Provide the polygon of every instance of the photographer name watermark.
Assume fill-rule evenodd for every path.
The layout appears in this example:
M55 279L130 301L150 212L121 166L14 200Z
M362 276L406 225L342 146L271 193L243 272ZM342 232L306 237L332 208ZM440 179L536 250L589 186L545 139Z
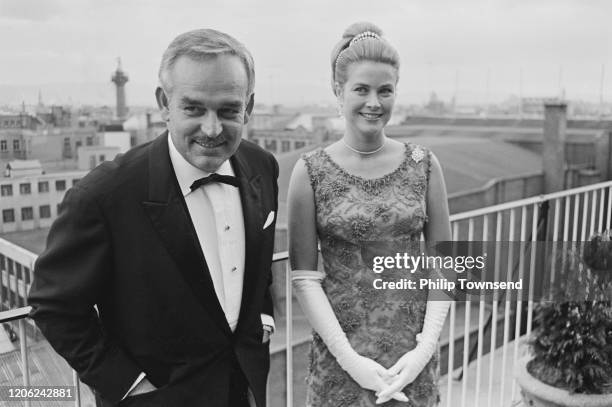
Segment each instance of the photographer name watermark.
M392 281L388 281L378 278L373 281L373 287L378 290L437 290L453 292L458 289L462 291L473 290L523 290L523 280L522 278L517 281L473 281L463 278L459 278L455 281L451 281L447 279L439 278L435 279L427 278L422 278L418 280L413 280L405 278Z

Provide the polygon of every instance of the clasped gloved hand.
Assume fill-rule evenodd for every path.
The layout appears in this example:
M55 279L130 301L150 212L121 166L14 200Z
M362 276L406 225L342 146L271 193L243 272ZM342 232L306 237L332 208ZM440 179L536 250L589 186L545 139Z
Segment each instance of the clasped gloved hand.
M386 391L392 378L387 369L373 360L358 354L351 346L335 315L327 297L322 289L321 282L324 277L324 273L314 270L293 270L292 275L292 280L296 296L307 318L314 329L319 335L342 369L363 388L378 393ZM389 393L388 398L408 402L406 395L398 391Z
M376 404L385 403L391 399L393 394L399 392L406 386L414 381L428 363L436 350L439 337L450 305L450 301L428 301L422 332L416 336L417 346L403 355L388 371L393 377L389 385L382 391L377 394Z

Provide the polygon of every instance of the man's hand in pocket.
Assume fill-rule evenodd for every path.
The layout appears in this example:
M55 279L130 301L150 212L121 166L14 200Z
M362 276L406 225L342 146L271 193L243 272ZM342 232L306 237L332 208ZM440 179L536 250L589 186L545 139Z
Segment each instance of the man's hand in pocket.
M262 343L266 343L269 342L273 329L271 326L267 325L263 325L263 334Z

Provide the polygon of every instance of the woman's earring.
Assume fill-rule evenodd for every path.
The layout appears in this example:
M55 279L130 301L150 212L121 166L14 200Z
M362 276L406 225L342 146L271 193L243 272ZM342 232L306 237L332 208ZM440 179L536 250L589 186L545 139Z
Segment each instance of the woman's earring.
M343 118L342 105L339 105L337 111L338 109L338 116L341 118Z

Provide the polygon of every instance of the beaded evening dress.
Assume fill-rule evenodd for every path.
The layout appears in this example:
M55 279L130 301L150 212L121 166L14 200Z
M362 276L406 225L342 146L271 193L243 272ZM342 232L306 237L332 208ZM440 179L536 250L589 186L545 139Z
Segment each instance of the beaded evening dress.
M429 175L430 153L424 147L405 143L405 156L400 166L394 171L381 178L365 179L345 172L323 149L303 155L315 197L317 232L320 241L325 275L322 285L338 320L352 347L361 355L373 359L386 368L391 367L402 355L416 346L416 335L421 332L426 308L427 290L374 289L374 280L397 281L406 276L404 271L373 273L372 260L374 255L410 252L415 255L421 254L419 242L424 225L427 219L425 199ZM322 407L375 406L376 397L372 391L362 389L337 363L320 337L314 332L310 354L310 366L307 381L307 407ZM437 383L439 355L437 351L417 379L403 390L409 399L409 404L391 400L382 406L422 407L437 405L439 398Z

